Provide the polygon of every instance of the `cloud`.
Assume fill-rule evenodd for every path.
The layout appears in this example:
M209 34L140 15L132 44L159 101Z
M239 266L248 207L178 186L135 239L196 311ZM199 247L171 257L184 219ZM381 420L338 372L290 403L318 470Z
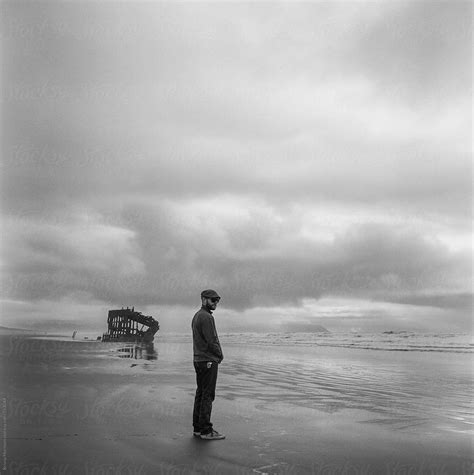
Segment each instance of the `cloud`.
M21 301L72 299L143 305L191 305L203 287L218 287L230 308L241 311L264 306L302 305L303 299L330 296L402 302L470 292L471 214L470 6L466 4L356 3L316 3L292 4L118 4L51 4L44 8L5 4L4 116L1 203L9 231L4 244L5 289L9 298Z
M3 249L9 257L6 265L7 277L4 281L4 290L7 297L22 300L36 300L68 297L72 294L82 291L87 291L94 279L101 279L112 274L116 278L140 275L144 269L138 247L134 245L134 236L132 231L91 221L83 217L74 222L53 225L48 222L23 219L14 219L4 220L10 231L3 241Z
M218 287L230 308L243 309L258 305L296 305L305 298L318 298L329 295L354 296L389 301L426 290L455 292L466 291L469 274L465 251L452 251L440 241L413 230L387 223L358 224L342 223L327 236L312 235L304 220L294 210L285 212L256 201L222 197L218 199L152 203L137 203L124 209L116 224L104 224L100 214L61 226L28 222L24 240L7 243L11 274L18 277L11 296L20 299L66 297L77 291L85 292L93 299L114 302L132 301L138 304L150 305L192 304L202 287ZM21 234L12 225L13 235Z
M468 69L459 67L463 62L469 64L471 60L471 46L468 39L471 35L471 21L472 5L462 2L451 5L440 3L400 2L393 6L382 5L381 10L388 9L390 14L381 15L373 23L365 24L359 35L358 40L347 44L351 54L347 54L347 59L352 59L350 66L370 76L378 85L405 102L424 107L443 104L448 98L462 98L471 88L471 77ZM459 74L452 74L453 69L457 70ZM428 104L422 103L428 99Z

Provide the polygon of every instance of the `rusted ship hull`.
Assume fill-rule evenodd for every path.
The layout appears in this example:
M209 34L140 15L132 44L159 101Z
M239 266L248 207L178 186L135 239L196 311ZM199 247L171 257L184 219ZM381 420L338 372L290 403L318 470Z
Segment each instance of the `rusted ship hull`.
M150 316L146 316L141 313L127 307L126 309L112 310L108 312L108 331L102 335L102 341L125 342L152 342L156 333L159 329L159 322Z

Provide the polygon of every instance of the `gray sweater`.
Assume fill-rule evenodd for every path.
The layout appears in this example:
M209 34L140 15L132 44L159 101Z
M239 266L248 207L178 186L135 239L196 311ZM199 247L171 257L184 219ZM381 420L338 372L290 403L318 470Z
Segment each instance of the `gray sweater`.
M194 362L211 361L219 363L223 360L223 355L216 328L214 318L209 310L203 307L194 315L192 322L193 342Z

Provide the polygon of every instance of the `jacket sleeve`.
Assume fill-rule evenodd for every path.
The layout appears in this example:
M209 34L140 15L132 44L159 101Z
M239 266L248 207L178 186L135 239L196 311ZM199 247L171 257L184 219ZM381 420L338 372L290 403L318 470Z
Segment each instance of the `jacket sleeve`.
M208 346L208 351L222 361L223 357L222 351L215 327L211 318L203 318L201 321L201 329L203 337L206 342Z

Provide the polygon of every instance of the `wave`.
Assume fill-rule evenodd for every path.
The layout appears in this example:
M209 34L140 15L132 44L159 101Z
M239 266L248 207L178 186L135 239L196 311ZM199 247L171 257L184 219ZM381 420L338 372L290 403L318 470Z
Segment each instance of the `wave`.
M235 343L248 345L271 346L280 345L284 346L339 347L355 349L382 351L388 351L458 353L474 353L474 346L469 335L461 334L424 334L403 331L405 332L388 332L364 335L359 334L305 333L227 333L220 338L227 343Z

